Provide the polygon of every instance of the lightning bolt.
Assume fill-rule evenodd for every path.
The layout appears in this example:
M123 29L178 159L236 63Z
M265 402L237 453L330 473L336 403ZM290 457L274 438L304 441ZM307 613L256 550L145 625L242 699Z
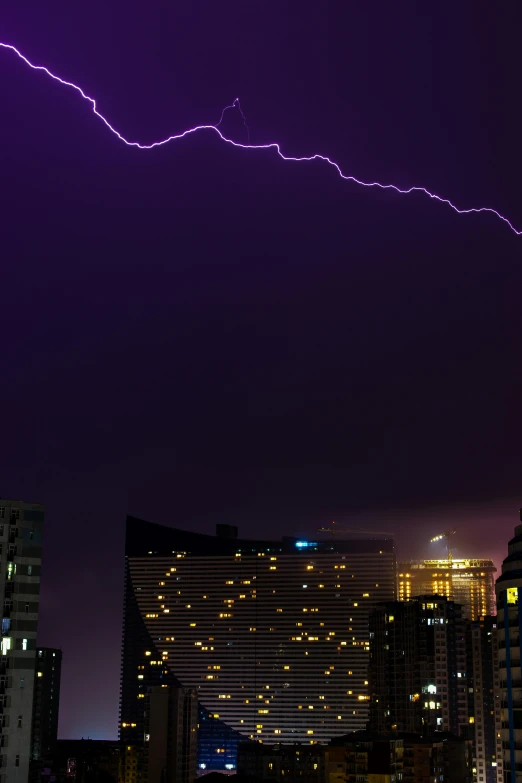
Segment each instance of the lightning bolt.
M342 179L367 188L377 188L383 190L390 190L402 195L417 193L423 194L431 199L448 206L458 214L462 215L476 213L490 213L505 223L518 236L522 235L522 230L517 230L510 220L491 207L459 208L448 199L431 192L426 187L414 186L404 189L392 184L385 184L378 182L365 182L352 175L345 174L336 162L327 156L321 154L299 157L284 155L278 143L256 144L250 144L249 130L244 113L237 98L228 106L223 109L219 122L214 125L200 125L186 130L178 134L172 135L162 140L146 144L128 140L98 111L96 100L85 93L79 86L60 77L50 71L47 67L34 64L13 45L0 42L0 47L13 53L33 70L43 72L53 80L77 92L83 100L90 104L93 112L116 137L127 146L137 148L141 150L150 150L184 138L201 131L210 131L216 133L222 141L234 147L251 150L274 150L284 162L309 162L318 160L334 168ZM225 113L231 109L237 110L242 118L248 135L249 143L243 144L226 137L220 129Z

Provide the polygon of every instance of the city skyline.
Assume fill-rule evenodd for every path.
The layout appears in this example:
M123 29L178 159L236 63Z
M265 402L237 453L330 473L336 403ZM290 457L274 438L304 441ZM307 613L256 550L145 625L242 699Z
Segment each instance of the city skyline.
M445 543L431 544L430 539L441 527L442 520L458 527L458 531L453 544L456 553L464 555L471 550L478 556L484 557L490 548L484 544L470 544L463 552L462 531L458 524L471 515L472 525L480 523L487 535L487 528L494 532L493 540L498 542L498 555L494 558L498 569L496 577L500 574L500 568L505 552L505 542L512 527L514 510L517 506L514 500L503 505L500 513L495 507L487 514L481 517L476 510L459 508L451 516L442 517L442 512L435 510L424 517L424 532L419 537L419 550L412 550L410 534L403 532L394 537L396 559L400 561L402 551L409 551L411 557L420 550L422 554L434 554L445 555ZM121 631L123 600L121 588L124 573L123 540L122 535L120 568L113 572L114 582L119 579L119 584L111 587L112 597L109 601L117 623L111 635L111 647L105 647L104 654L112 657L112 679L109 685L109 693L106 697L106 710L103 720L93 720L84 732L82 722L76 724L67 714L67 702L78 689L78 680L73 674L66 681L67 693L62 699L59 736L65 739L77 736L89 736L94 739L113 739L117 736L118 722L118 705ZM48 620L45 627L40 623L39 634L47 644L63 644L66 651L68 646L66 636L59 641L50 629ZM373 530L379 526L380 515L372 515L369 520L363 515L354 514L351 518L355 527L364 525ZM307 527L300 527L301 536L311 538L315 527L311 522ZM499 519L503 519L504 540L493 526ZM42 612L46 623L46 596L44 575ZM212 535L214 531L210 521L200 532ZM49 607L50 619L55 616L56 604L51 600ZM100 700L91 696L91 702L95 711ZM288 522L288 536L295 532L295 526ZM281 532L280 525L273 525L273 536ZM105 593L106 578L101 584L100 596ZM74 727L68 731L62 727L68 723ZM341 527L342 516L337 515L337 524ZM325 516L320 526L329 524ZM86 594L90 598L92 591L90 585ZM65 671L67 671L67 655L65 661ZM402 541L400 548L396 540ZM104 606L108 602L105 595ZM396 515L399 520L402 515Z

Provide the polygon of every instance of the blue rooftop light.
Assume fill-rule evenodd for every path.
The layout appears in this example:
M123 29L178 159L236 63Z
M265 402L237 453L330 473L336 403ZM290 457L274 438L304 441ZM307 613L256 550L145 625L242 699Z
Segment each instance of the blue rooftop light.
M316 542L301 541L297 541L295 545L298 548L303 548L317 545Z

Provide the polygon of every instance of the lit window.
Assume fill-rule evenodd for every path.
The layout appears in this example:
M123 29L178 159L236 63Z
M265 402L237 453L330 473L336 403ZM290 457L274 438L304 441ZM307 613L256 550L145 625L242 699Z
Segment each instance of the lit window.
M518 601L518 588L516 587L510 587L512 588L508 588L506 592L507 596L507 603L510 604L516 604Z
M26 651L27 649L28 641L25 637L23 640L22 638L22 650Z

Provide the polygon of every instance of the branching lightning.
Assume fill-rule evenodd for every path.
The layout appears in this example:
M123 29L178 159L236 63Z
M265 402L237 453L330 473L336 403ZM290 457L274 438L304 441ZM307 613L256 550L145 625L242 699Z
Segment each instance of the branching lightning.
M216 133L222 141L235 147L251 150L274 150L283 161L290 162L308 162L319 160L334 168L342 179L352 182L360 186L370 188L378 188L382 190L391 190L403 195L415 193L421 193L432 199L448 206L460 215L475 213L491 213L505 223L518 236L522 235L522 230L517 230L510 220L491 207L465 208L459 208L448 199L431 192L424 187L416 186L404 189L392 184L383 184L379 182L365 182L352 175L345 174L335 161L324 155L318 154L302 157L294 157L283 154L278 143L258 144L251 144L249 130L244 113L237 98L228 106L223 109L219 122L214 125L200 125L186 130L180 133L149 144L144 144L126 139L97 109L96 100L85 94L79 86L65 80L53 73L47 67L34 64L13 45L0 42L0 48L11 51L27 65L34 70L43 72L53 80L77 92L81 98L90 104L93 112L116 137L127 146L137 148L141 150L150 150L202 131L210 131ZM226 110L235 109L239 112L247 131L249 143L243 144L226 137L220 129Z

